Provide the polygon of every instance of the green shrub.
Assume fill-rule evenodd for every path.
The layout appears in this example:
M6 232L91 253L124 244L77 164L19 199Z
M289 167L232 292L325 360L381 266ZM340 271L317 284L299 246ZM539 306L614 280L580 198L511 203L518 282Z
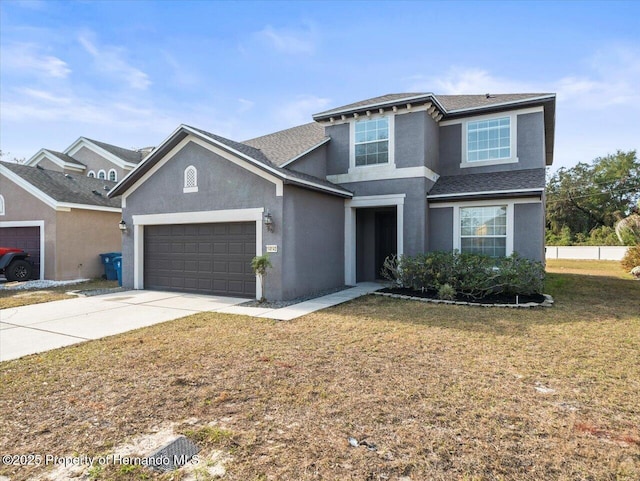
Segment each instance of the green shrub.
M624 270L628 272L632 270L635 267L640 266L640 244L636 245L628 248L626 253L620 262Z
M444 300L454 300L456 296L456 292L454 288L449 284L444 283L446 284L441 285L438 290L438 298Z
M542 263L523 258L515 254L505 258L494 258L476 254L452 252L431 252L414 256L390 257L385 261L382 271L383 277L391 281L395 287L403 287L415 290L430 290L439 292L444 285L448 285L453 291L477 300L490 294L527 295L542 293L544 280L544 268Z

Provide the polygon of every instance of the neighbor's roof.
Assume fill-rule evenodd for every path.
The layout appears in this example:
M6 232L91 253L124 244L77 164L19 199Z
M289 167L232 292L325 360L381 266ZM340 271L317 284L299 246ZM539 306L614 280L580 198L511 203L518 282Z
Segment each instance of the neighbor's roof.
M234 141L206 131L186 125L181 125L177 130L148 156L143 162L120 181L109 195L120 195L127 191L132 185L165 155L172 148L190 134L198 136L203 140L214 145L225 147L233 154L238 153L247 158L249 162L281 179L286 183L327 192L346 197L352 197L352 192L340 186L323 179L281 167L267 156L264 151L246 144Z
M465 175L441 176L428 194L429 199L435 198L442 199L485 195L489 193L520 194L534 192L542 192L545 187L545 168L532 169Z
M91 178L81 174L65 174L61 172L13 163L5 162L0 162L0 166L6 168L43 193L58 202L65 203L117 208L121 208L121 198L108 198L105 186L111 189L116 183L110 181Z
M79 166L80 167L86 167L86 165L74 158L66 154L49 149L43 149L47 152L50 153L58 158L63 161L71 164L75 164Z
M143 153L136 150L132 150L120 147L110 144L102 142L87 138L85 139L109 152L114 155L127 162L138 164L143 158Z
M281 166L318 146L322 143L326 142L329 138L325 136L324 127L316 122L309 123L252 139L242 142L245 144L260 150L276 165Z

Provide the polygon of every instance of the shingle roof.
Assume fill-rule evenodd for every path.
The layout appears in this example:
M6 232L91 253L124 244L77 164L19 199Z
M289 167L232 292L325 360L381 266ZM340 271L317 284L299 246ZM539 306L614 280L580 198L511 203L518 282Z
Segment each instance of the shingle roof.
M437 95L436 97L439 102L448 112L457 110L476 109L476 108L489 107L505 103L524 101L552 95L548 93L520 93L518 94L491 94L488 98L486 94L476 95Z
M43 149L50 153L62 160L68 163L76 164L80 166L86 167L86 165L70 156L66 154L48 149Z
M121 208L121 201L120 197L108 198L104 186L111 188L117 183L104 180L92 178L79 174L70 174L18 164L6 162L0 162L1 165L17 175L33 186L58 202L88 205ZM93 191L100 193L100 195L96 195Z
M437 95L430 93L417 93L401 93L389 94L364 100L338 107L322 112L313 115L314 119L328 118L328 114L362 110L366 107L376 108L380 106L389 106L409 99L413 99L417 101L428 101L430 98L435 100L445 110L444 114L461 110L470 110L482 108L488 108L506 103L517 103L553 95L548 93L491 94L487 98L487 94L467 95Z
M464 195L487 192L514 191L528 191L545 189L545 168L488 173L466 174L440 177L429 193L427 197L450 195Z
M307 151L326 139L325 134L324 127L315 122L309 123L252 139L242 142L245 144L260 150L276 165L281 165Z
M89 141L100 147L123 160L127 162L138 164L143 158L143 153L139 151L127 149L113 145L91 139L87 138L85 139Z

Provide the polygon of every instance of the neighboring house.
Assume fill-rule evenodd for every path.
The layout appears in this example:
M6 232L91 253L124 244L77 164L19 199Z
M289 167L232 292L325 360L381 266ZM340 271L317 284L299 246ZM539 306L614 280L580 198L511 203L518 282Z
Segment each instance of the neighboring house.
M39 165L45 169L68 173L82 174L91 177L116 182L120 180L141 162L140 161L153 149L149 148L133 150L123 148L83 137L80 137L63 152L58 152L48 149L42 149L24 163L30 166Z
M24 164L0 162L0 245L21 248L30 253L35 265L35 278L60 280L97 277L104 272L98 253L121 251L121 236L118 224L121 219L120 198L107 199L107 192L141 161L146 152L130 150L81 137L63 152L42 149Z
M313 115L314 122L240 143L183 124L174 132L110 192L109 196L122 195L123 219L127 226L123 241L123 280L125 287L199 292L246 297L262 297L262 287L250 267L251 258L269 251L273 266L267 273L266 298L289 299L330 288L378 279L383 260L390 254L411 255L436 250L478 252L501 257L515 252L532 259L544 261L544 201L545 167L553 161L555 94L473 95L436 95L428 93L389 94Z

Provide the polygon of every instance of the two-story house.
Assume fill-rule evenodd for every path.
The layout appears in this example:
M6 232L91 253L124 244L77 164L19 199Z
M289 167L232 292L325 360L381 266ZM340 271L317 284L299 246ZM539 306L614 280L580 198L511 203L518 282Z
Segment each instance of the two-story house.
M0 245L21 248L30 253L35 266L35 278L61 280L98 277L103 271L98 253L121 251L121 237L118 225L121 219L120 198L107 198L107 192L142 160L149 150L131 150L81 137L62 152L43 148L23 164L0 162Z
M272 262L265 293L269 299L289 299L345 284L378 279L382 263L389 254L414 254L437 250L476 252L498 257L516 253L535 260L544 260L544 201L545 167L553 161L555 94L461 95L436 95L428 93L405 93L377 97L316 114L311 123L239 143L183 124L108 194L123 197L123 219L127 227L123 237L123 279L126 287L186 291L260 298L263 289L250 267L251 257L268 252Z

